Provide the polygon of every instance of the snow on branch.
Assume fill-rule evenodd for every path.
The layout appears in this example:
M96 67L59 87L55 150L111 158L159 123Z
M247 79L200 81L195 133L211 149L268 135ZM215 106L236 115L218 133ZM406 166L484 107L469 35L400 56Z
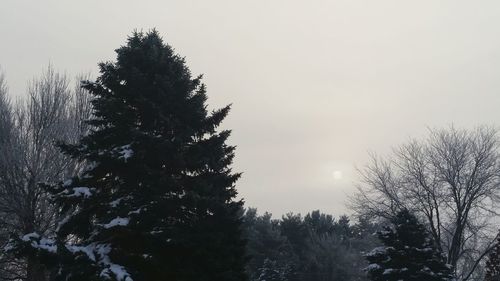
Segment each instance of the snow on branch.
M75 198L82 197L87 198L92 196L92 192L96 189L93 188L83 187L76 187L68 189L67 189L60 193L62 197L71 198Z
M130 220L129 218L124 218L118 217L116 218L115 218L108 223L103 225L104 228L107 229L117 226L127 226Z
M57 251L57 247L54 240L52 239L42 237L38 234L34 232L25 235L21 237L21 240L25 242L30 242L30 243L33 248L45 250L49 252L54 253Z
M128 159L134 155L134 152L131 147L131 143L127 145L121 146L114 149L113 150L117 151L120 156L117 158L125 160L126 163Z
M130 275L122 265L115 264L110 261L109 254L111 250L111 246L107 244L105 245L97 245L96 249L100 259L99 263L106 267L101 271L100 276L111 279L110 273L114 275L118 281L133 281Z

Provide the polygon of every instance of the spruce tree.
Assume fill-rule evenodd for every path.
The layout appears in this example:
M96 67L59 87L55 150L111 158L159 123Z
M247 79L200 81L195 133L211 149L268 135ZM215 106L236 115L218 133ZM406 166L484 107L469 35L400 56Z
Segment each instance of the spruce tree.
M193 78L182 57L175 54L173 49L164 43L155 30L147 33L134 32L125 45L116 50L118 60L100 64L100 75L96 81L86 83L84 87L93 95L94 118L88 121L95 129L75 145L61 144L62 151L88 165L88 169L66 182L48 187L59 207L61 216L55 239L40 238L35 232L20 239L38 250L37 255L51 261L55 274L55 280L74 281L105 280L128 281L236 281L247 280L244 271L245 245L240 232L242 202L236 200L235 183L240 175L232 172L230 166L234 156L234 147L225 143L231 131L217 129L229 111L229 106L207 113L205 88L200 76Z
M289 270L291 270L287 267L282 267L278 265L276 261L273 261L269 259L265 259L263 264L261 268L259 270L259 275L256 281L288 281L287 276L288 274L289 276Z
M383 231L378 232L378 237L384 245L376 248L366 255L369 265L366 270L370 279L374 281L418 280L435 281L453 280L453 275L450 266L445 263L445 259L435 245L434 241L427 232L424 226L407 210L403 210L396 215L392 220L393 227L385 227Z
M500 235L497 235L496 241L489 255L488 259L486 263L486 270L485 281L500 281Z

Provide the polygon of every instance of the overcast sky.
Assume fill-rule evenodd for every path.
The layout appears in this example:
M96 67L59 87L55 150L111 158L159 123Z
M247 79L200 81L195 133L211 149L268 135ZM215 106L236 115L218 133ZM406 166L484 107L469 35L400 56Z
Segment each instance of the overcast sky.
M356 180L355 166L364 166L370 151L386 154L392 147L413 137L425 136L426 127L440 127L452 124L468 128L480 124L497 125L500 117L500 1L404 1L398 0L294 1L290 0L132 1L118 0L50 1L0 0L0 64L7 77L11 95L24 95L27 81L38 75L51 63L57 69L71 75L89 71L97 75L97 62L115 59L114 49L122 45L132 30L157 28L167 42L186 58L193 74L203 74L208 88L209 102L212 109L232 102L233 108L223 127L234 129L230 142L238 146L234 169L244 173L237 187L248 205L280 215L289 211L304 212L317 209L337 215L348 212L345 206L346 196L354 191Z

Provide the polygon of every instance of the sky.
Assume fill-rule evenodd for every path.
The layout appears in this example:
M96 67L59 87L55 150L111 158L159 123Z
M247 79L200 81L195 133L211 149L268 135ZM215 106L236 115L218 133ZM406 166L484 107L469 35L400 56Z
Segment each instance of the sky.
M234 131L229 142L237 146L234 170L244 173L237 187L247 206L270 212L277 216L290 212L304 213L317 209L338 216L350 212L345 203L359 181L356 170L367 163L369 152L385 155L394 147L412 138L424 137L429 129L450 126L469 128L479 125L497 125L500 118L500 1L423 0L419 1L381 0L319 0L305 1L285 0L137 1L119 0L55 1L0 0L0 65L8 81L11 96L25 96L27 82L39 75L50 63L58 70L72 76L82 72L97 74L97 63L115 59L114 50L123 44L134 29L146 31L155 27L169 44L185 58L193 74L203 74L208 91L210 108L217 108L232 103L232 110L223 126Z

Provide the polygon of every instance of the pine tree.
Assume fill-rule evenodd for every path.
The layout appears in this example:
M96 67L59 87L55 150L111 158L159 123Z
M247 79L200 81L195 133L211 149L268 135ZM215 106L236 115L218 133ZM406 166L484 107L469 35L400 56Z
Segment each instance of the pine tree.
M287 267L280 267L277 263L276 261L273 261L269 259L265 259L263 264L261 268L259 269L260 273L258 279L255 281L288 281L287 276L289 273L289 268Z
M496 242L491 251L489 255L488 259L486 263L486 270L485 281L500 281L500 235L497 235Z
M273 263L273 268L287 272L286 277L293 276L292 263L297 262L290 245L285 236L282 235L279 229L278 221L273 219L271 214L267 212L259 216L256 209L251 208L246 211L244 218L244 223L245 237L247 241L247 252L249 259L246 266L246 270L251 280L257 280L262 274L262 269L270 266L269 263Z
M451 269L446 263L442 255L437 249L434 242L431 238L422 224L407 210L403 210L396 215L392 220L393 227L385 227L383 231L378 232L378 236L385 246L375 248L365 256L370 264L366 269L371 280L377 281L416 280L436 281L441 280L454 280Z
M123 47L117 49L117 62L100 63L100 75L96 82L89 82L84 86L93 96L94 118L88 122L96 129L75 145L61 144L63 152L90 165L87 170L69 181L48 188L62 212L55 240L42 238L35 234L25 235L21 240L52 257L56 280L73 281L105 280L128 281L192 281L229 281L244 280L245 245L240 232L242 201L235 201L236 191L234 185L240 175L230 170L235 148L226 144L230 131L216 129L229 112L229 106L207 113L205 86L201 82L201 75L193 79L183 59L174 53L173 49L164 43L156 31L145 33L135 32Z

